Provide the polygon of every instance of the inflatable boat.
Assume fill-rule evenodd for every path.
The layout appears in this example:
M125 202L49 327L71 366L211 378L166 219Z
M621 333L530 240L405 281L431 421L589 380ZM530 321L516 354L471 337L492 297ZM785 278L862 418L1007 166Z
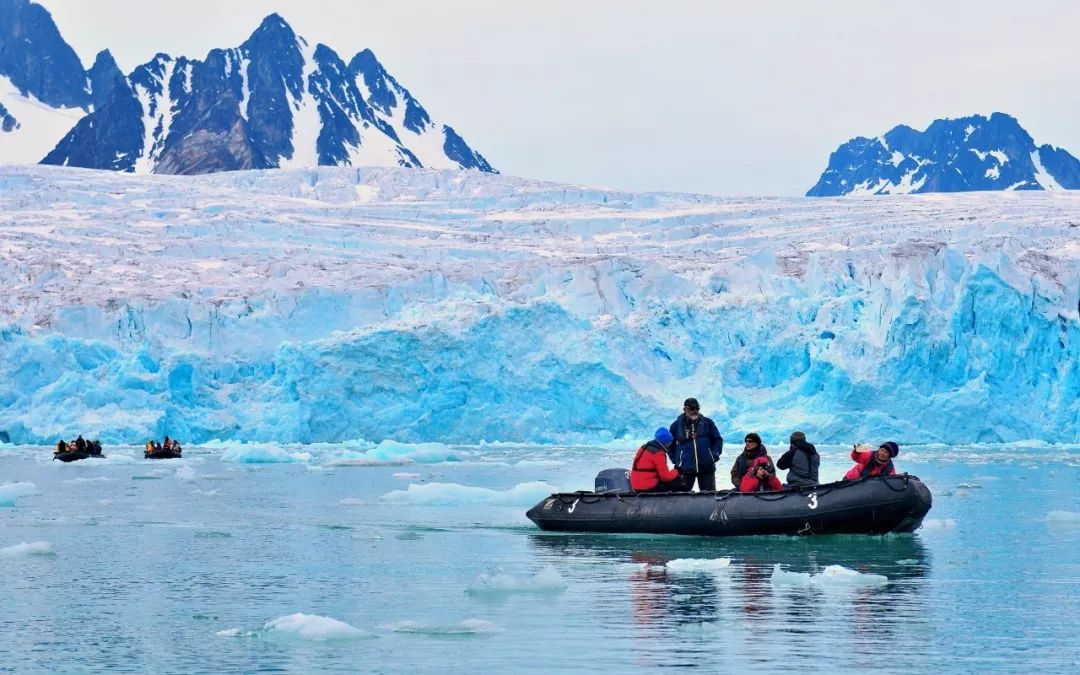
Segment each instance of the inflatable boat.
M90 453L84 452L80 452L76 450L60 452L54 452L53 459L65 462L71 462L84 459L91 457Z
M620 470L601 471L595 492L555 493L528 510L526 516L543 530L569 532L671 534L715 536L853 534L879 535L894 532L911 532L919 527L932 505L931 491L914 475L903 474L824 484L814 487L789 488L773 492L742 493L734 490L691 493L637 493L618 487L614 490L604 476Z
M167 449L157 449L152 442L148 442L145 447L144 452L144 459L163 459L182 458L182 450L173 448Z

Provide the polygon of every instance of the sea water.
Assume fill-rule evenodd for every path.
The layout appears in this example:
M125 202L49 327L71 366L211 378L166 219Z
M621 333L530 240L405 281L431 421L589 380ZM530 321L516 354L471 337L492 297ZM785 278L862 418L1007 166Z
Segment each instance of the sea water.
M1075 672L1080 668L1080 452L1076 447L983 446L903 448L897 468L919 475L934 492L934 507L914 535L731 538L542 533L524 518L525 510L553 489L589 489L596 470L626 464L634 449L509 446L420 448L374 456L335 446L188 448L180 460L143 461L138 448L106 448L107 459L60 464L47 448L0 445L0 671L33 672L427 672L600 671L636 672L694 666L708 671ZM824 450L822 479L837 479L849 463L842 448ZM725 453L717 482L723 486L731 458Z

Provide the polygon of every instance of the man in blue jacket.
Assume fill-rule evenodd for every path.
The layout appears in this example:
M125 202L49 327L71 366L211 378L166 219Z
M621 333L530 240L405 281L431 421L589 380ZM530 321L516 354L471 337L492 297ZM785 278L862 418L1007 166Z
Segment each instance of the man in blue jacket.
M700 414L700 405L696 398L689 398L684 401L683 413L672 424L669 429L674 439L674 444L669 453L672 462L680 472L683 490L692 491L696 479L700 491L716 491L715 468L723 447L723 440L714 422L710 419Z

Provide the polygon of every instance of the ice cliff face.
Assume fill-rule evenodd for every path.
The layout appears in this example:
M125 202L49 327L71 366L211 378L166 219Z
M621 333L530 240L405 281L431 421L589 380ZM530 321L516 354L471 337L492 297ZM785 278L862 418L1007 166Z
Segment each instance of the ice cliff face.
M1032 138L1012 116L994 112L989 118L978 115L956 119L935 120L923 133L901 124L878 138L857 137L841 145L830 157L829 164L816 185L807 192L807 196L836 196L850 194L874 194L979 191L1080 189L1080 161L1064 150L1048 145L1036 146Z
M385 169L243 172L187 179L146 177L42 167L0 170L0 430L16 442L48 442L80 432L115 442L168 434L197 442L215 438L306 442L343 440L587 442L643 433L672 420L684 396L697 395L726 436L806 430L815 441L986 441L1074 437L1080 430L1080 324L1077 317L1080 195L1057 193L934 195L875 200L727 199L689 195L620 193L468 172Z

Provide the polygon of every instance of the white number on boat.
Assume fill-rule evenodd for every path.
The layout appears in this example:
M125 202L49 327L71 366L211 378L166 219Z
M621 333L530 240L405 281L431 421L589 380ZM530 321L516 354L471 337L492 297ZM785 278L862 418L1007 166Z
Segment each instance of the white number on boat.
M579 500L575 500L571 505L568 510L568 513L573 513Z
M810 493L809 508L812 510L817 509L818 505L817 493Z

